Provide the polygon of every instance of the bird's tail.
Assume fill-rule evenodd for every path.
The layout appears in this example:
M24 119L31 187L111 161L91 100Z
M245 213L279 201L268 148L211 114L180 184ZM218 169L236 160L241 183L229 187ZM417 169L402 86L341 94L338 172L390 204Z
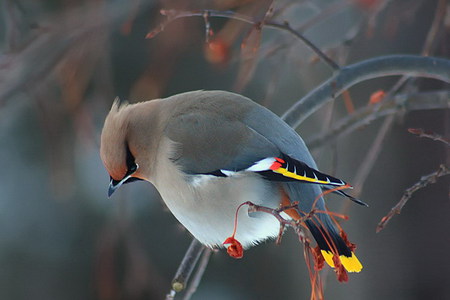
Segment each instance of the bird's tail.
M337 229L338 225L327 211L322 195L324 194L317 185L298 183L282 183L282 205L285 206L294 201L299 201L297 214L290 211L286 211L290 217L298 221L304 218L312 209L316 212L312 214L303 222L309 230L316 241L320 251L316 251L316 256L321 259L321 255L326 263L338 271L343 267L348 272L360 272L362 269L362 265L354 253L355 245L349 242L345 233L341 228ZM332 192L332 190L326 192Z
M353 252L355 246L348 241L345 233L342 231L338 233L335 226L329 216L325 214L317 214L305 221L305 223L316 241L322 255L326 263L335 269L336 264L341 264L349 272L360 272L363 266Z

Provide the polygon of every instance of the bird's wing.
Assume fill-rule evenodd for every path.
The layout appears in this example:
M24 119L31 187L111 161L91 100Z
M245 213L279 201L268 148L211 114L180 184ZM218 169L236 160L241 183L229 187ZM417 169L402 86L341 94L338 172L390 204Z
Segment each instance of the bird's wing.
M214 174L215 171L223 170L238 171L248 168L256 162L267 157L278 156L281 154L277 147L263 136L236 119L229 119L217 113L206 111L190 111L185 113L176 115L170 119L164 133L169 139L175 143L175 150L171 157L172 161L180 167L182 171L188 174Z
M344 181L318 171L310 167L305 163L289 156L281 151L276 145L261 134L236 118L232 119L210 110L196 110L178 114L170 119L165 130L166 136L175 143L175 150L171 157L172 161L180 167L182 171L188 174L208 174L218 176L231 176L238 172L251 172L258 173L266 179L272 181L299 181L323 185L342 186L347 185Z
M250 167L245 170L248 171L252 171L260 174L269 180L280 181L300 181L328 186L345 186L350 187L347 183L342 180L326 174L310 167L305 163L292 158L285 154L282 154L281 157L270 157L256 162Z

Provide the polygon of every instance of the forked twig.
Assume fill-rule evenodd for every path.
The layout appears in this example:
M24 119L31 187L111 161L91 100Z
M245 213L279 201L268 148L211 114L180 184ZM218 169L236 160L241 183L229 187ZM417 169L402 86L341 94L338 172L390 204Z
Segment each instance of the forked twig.
M413 134L417 135L418 137L427 138L437 141L439 141L445 144L450 147L450 140L446 138L441 135L431 131L425 130L421 128L409 128L408 131Z
M420 180L412 186L405 191L402 197L398 203L394 206L386 216L382 218L377 227L375 232L380 232L387 224L395 214L400 214L402 209L407 202L413 195L417 191L423 188L432 183L436 182L438 178L450 174L450 170L446 165L441 164L438 170L428 175L422 176Z

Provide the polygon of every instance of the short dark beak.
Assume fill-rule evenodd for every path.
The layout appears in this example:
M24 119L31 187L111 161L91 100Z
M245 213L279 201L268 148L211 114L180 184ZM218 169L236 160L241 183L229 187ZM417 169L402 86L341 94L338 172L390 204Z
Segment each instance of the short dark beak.
M122 179L123 180L117 181L111 178L108 190L108 197L112 197L110 196L124 183L132 176L130 175L127 176Z
M108 198L111 197L111 196L118 187L117 185L114 185L114 181L115 180L111 179L108 190Z
M124 178L119 181L117 181L112 178L110 178L110 182L108 190L108 197L112 197L111 196L122 184L130 182L137 180L141 180L140 179L132 177L132 176L136 171L139 167L139 165L134 163L133 162L133 167L129 169L127 173L125 174Z

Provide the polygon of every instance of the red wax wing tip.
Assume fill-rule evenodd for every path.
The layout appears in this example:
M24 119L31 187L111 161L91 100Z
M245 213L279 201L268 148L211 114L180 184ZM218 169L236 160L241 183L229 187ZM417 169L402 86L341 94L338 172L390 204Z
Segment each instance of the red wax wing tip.
M269 168L274 171L280 168L280 166L281 168L283 163L284 165L285 161L283 159L275 157L275 162L273 162L273 163Z
M277 162L274 162L270 167L270 169L274 171L278 169L283 165Z
M285 162L283 159L275 157L277 158L275 158L277 162L278 161L280 163L284 164Z
M225 244L225 245L228 244L230 245L227 247L227 252L229 255L229 256L234 258L239 259L243 257L243 248L240 242L233 237L229 237L222 243Z
M270 169L274 171L280 168L281 166L282 168L282 164L286 163L285 162L283 159L275 157L275 160L269 168Z

